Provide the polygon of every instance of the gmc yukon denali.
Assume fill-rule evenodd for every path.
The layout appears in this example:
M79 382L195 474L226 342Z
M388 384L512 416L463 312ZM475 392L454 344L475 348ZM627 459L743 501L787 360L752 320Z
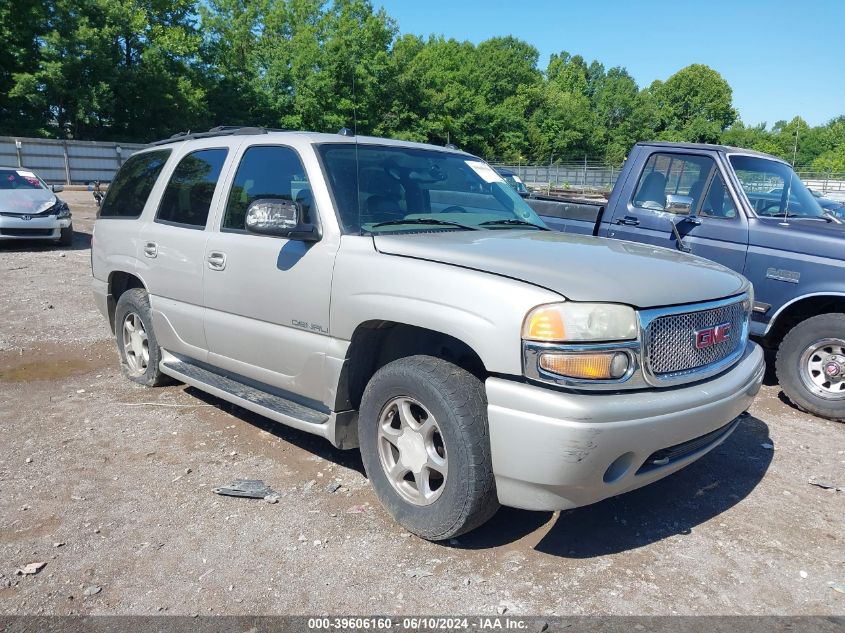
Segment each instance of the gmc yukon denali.
M668 249L550 231L534 211L483 160L455 149L352 135L268 131L258 128L218 128L156 143L128 159L108 190L95 226L92 259L96 303L113 328L123 370L129 379L151 387L173 378L288 426L322 436L341 449L359 447L368 478L384 507L405 529L430 540L446 539L480 526L503 504L531 510L556 510L586 505L656 481L691 463L727 439L758 392L764 371L763 351L748 338L754 294L746 278L710 261Z
M643 142L633 148L606 203L586 203L541 195L528 201L548 225L559 230L661 246L706 257L745 275L753 284L757 294L751 321L751 335L776 354L776 372L781 387L793 404L810 413L835 420L845 419L845 224L822 207L785 161L769 155L734 147L686 143Z

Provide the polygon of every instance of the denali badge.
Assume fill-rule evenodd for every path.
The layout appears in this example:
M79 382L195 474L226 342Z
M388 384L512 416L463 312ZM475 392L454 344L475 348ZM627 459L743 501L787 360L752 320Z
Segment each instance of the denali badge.
M712 327L699 330L694 332L695 336L695 345L697 349L704 349L723 342L728 341L731 337L731 324L727 322Z

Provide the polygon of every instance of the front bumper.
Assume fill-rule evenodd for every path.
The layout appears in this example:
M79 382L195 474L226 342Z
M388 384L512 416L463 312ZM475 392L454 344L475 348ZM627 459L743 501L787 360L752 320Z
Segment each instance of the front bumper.
M736 426L735 420L749 407L760 388L765 368L762 349L750 341L741 359L728 372L691 386L623 393L569 393L499 378L488 378L486 384L492 460L499 500L503 505L532 510L561 510L590 504L654 482L690 464L726 439Z
M29 240L38 239L55 240L60 238L61 229L69 227L72 221L70 217L59 219L55 215L43 216L32 216L28 221L19 216L0 215L0 241L11 240Z

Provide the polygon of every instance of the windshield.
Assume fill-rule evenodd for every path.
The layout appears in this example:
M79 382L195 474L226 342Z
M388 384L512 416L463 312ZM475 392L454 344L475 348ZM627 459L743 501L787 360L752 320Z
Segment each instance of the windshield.
M44 189L45 187L38 177L33 172L23 169L0 169L0 190L25 189L33 190Z
M759 216L768 217L807 217L818 218L823 217L823 211L818 202L797 176L789 165L777 161L751 156L735 155L730 157L730 161L750 203Z
M486 163L471 156L425 149L344 143L318 146L344 230L353 233L368 232L372 233L447 230L527 228L531 225L546 228L538 216L508 184Z

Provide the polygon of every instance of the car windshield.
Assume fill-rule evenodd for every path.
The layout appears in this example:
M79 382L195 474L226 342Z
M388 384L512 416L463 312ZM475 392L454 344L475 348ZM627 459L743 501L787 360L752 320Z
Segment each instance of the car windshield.
M33 190L44 189L45 187L38 177L33 172L23 169L0 169L0 190L15 190L26 189Z
M732 155L730 161L751 205L759 216L768 217L795 217L824 218L824 212L817 201L788 164L754 156Z
M516 191L519 193L529 193L527 187L521 179L517 175L510 172L499 172L507 183Z
M540 218L506 182L486 163L472 156L443 151L393 146L342 143L338 144L323 144L318 147L344 230L351 233L373 233L448 230L492 230L546 228Z

